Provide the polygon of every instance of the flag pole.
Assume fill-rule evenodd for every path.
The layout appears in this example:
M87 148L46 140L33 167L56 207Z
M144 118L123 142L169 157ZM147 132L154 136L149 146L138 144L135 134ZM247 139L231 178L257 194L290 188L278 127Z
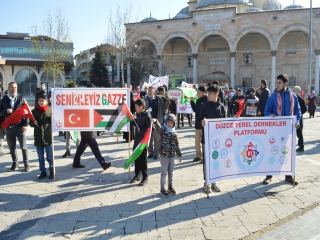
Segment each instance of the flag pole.
M130 157L130 153L131 145L130 147L131 139L131 131L130 130L132 129L129 129L128 140L129 147L128 152L128 160ZM131 176L130 178L130 167L129 165L128 172L128 178L130 181Z
M52 115L53 117L53 112L52 103L51 105L51 131L52 147L52 166L53 176L53 180L56 180L55 164L55 157L54 144L53 129L53 122Z

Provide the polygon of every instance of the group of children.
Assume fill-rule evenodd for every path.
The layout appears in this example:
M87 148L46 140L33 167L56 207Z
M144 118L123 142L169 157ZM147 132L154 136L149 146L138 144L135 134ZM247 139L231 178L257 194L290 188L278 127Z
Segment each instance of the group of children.
M174 158L176 154L179 158L180 163L182 160L182 156L178 138L175 128L176 120L175 116L171 113L167 117L162 127L157 119L152 119L150 114L146 108L146 102L142 99L135 100L135 107L137 115L137 124L138 126L134 143L134 150L143 137L147 128L153 124L153 131L157 131L160 135L159 146L161 170L160 189L160 194L165 197L169 197L169 193L175 196L176 192L173 186L174 176ZM224 105L219 100L218 95L221 87L215 84L207 89L208 95L208 103L203 104L199 118L195 120L200 123L204 127L206 122L205 119L216 118L226 118L226 113ZM142 172L143 178L139 185L143 186L148 182L147 165L147 154L146 149L135 162L135 175L130 184L140 180L140 172ZM221 191L216 183L212 183L211 188L216 191ZM166 178L168 174L168 187L166 190ZM202 141L204 141L203 137Z
M157 119L152 119L150 114L146 107L146 103L143 99L139 99L134 102L137 115L136 121L137 125L133 149L135 149L143 138L148 129L152 124L153 130L151 131L157 131L160 136L159 144L161 169L160 194L165 197L169 197L169 193L175 196L176 192L173 186L174 178L174 158L176 154L179 158L180 163L182 160L182 156L176 129L175 131L176 117L172 114L168 115L162 127ZM38 104L32 112L36 120L34 123L30 122L30 126L35 128L34 131L34 145L36 145L39 162L39 166L41 173L38 178L40 180L48 176L45 168L44 151L46 151L46 158L49 164L50 179L54 178L53 172L52 153L51 124L51 112L46 95L41 95L38 100ZM209 101L202 106L201 113L197 121L204 127L205 123L204 119L217 118L226 118L223 104L219 101L218 95L221 87L215 84L207 89ZM141 155L135 160L135 177L129 182L132 183L139 181L139 185L142 186L146 185L148 181L147 162L147 149L145 148ZM166 178L168 174L168 187L166 190ZM217 188L217 184L213 184L211 188ZM140 182L140 174L142 174L142 179ZM216 112L218 108L220 112Z

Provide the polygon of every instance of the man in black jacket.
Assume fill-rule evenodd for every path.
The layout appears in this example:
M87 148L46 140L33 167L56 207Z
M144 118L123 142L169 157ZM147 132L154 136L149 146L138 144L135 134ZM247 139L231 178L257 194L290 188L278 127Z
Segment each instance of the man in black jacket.
M18 160L16 148L16 139L17 137L22 151L23 159L26 173L30 171L28 157L28 151L26 143L26 135L27 127L29 124L29 118L24 118L17 124L13 124L9 126L5 129L6 133L8 146L9 148L13 163L9 171L14 171L18 169ZM16 110L22 106L23 104L27 104L27 102L22 96L18 95L17 91L18 87L16 82L10 82L8 86L8 94L3 97L1 102L0 109L0 115L4 115L6 119Z
M200 113L202 107L208 100L206 93L206 90L204 86L200 86L198 89L198 98L195 104L194 102L194 98L190 98L190 101L192 109L195 113L195 119L197 119ZM196 156L193 161L193 162L197 162L202 160L202 155L203 157L202 150L202 142L201 144L202 138L202 127L201 123L196 121L195 127L196 131L195 140L196 152Z
M265 79L261 80L261 90L262 92L260 96L259 95L259 100L257 108L257 115L260 116L264 116L264 111L267 101L270 96L270 91L267 87L267 80L263 80Z
M240 99L245 99L245 96L244 96L241 88L238 88L236 93L234 95L231 100L233 102L234 106L233 110L233 114L236 115L239 110L239 103L238 103ZM242 112L241 116L243 116L244 112Z
M73 168L84 168L85 166L80 163L81 156L87 147L88 146L90 147L94 155L100 164L103 169L104 170L108 169L111 165L111 162L106 162L104 158L103 158L99 149L98 144L95 138L97 136L97 132L95 131L82 131L80 132L81 136L81 140L76 152L73 163ZM94 87L96 86L91 83L87 84L88 89L90 87Z
M304 151L304 147L303 132L302 134L303 128L303 115L300 120L300 124L298 125L300 126L297 130L298 143L299 147L295 150L298 151ZM307 113L307 108L305 102L303 98L301 98L300 93L301 93L301 89L299 86L295 86L293 89L293 91L296 95L297 96L300 107L301 112L302 116L306 111Z
M201 124L203 128L204 127L206 123L205 119L224 118L226 117L226 111L224 105L223 105L218 97L220 86L219 86L215 84L212 86L208 87L207 91L208 93L208 100L209 101L204 104L203 105L197 119L197 124ZM218 187L217 183L212 183L211 185L211 189L217 192L221 191L219 185ZM204 179L205 181L205 161L204 152L205 152L203 149L203 169ZM205 150L204 134L205 133L202 133L202 138L203 148ZM207 191L207 187L205 182L204 184L204 188L206 192Z

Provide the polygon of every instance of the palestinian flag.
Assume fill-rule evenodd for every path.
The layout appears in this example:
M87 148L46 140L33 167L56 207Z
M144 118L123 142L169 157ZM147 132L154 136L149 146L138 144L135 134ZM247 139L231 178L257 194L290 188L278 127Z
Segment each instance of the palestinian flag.
M152 130L151 129L151 125L146 132L143 138L138 145L134 150L130 156L129 158L124 165L123 169L128 169L133 162L139 157L144 149L148 146L150 139Z
M134 120L134 118L132 114L127 106L125 102L123 102L122 105L121 112L117 117L113 123L113 124L110 129L110 133L119 134L120 134L122 129L127 123L135 121Z
M77 131L70 131L71 138L75 144L77 144L78 138L78 136L79 132Z
M95 109L94 112L94 127L102 127L106 129L110 129L116 119L121 111L121 106L117 107L119 108L113 109Z

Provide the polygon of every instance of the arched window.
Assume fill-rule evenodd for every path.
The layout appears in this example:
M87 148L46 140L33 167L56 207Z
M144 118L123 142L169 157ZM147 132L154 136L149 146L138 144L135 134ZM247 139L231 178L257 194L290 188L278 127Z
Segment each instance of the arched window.
M296 54L296 38L293 36L288 36L286 42L286 53L289 54Z
M47 71L45 71L41 76L40 82L44 82L45 83L47 87L47 91L49 92L54 86L54 82L52 76L49 75ZM56 79L55 86L56 87L61 87L61 77L58 79Z
M30 97L35 95L35 91L37 86L37 78L34 72L28 69L21 69L17 74L15 78L15 82L17 82L18 88L18 94L24 97Z

